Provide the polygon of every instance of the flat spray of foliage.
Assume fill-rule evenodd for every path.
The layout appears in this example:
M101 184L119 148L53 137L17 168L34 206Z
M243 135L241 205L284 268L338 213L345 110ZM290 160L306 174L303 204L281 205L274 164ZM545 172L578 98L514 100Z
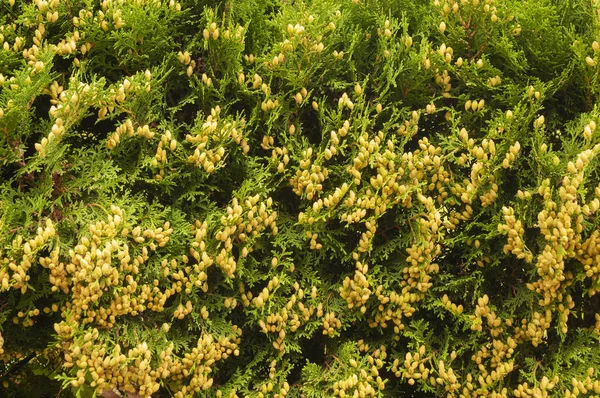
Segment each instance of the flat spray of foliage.
M0 396L109 396L117 393L150 397L546 397L586 397L600 394L600 84L600 3L596 0L223 0L103 0L0 0L0 383Z

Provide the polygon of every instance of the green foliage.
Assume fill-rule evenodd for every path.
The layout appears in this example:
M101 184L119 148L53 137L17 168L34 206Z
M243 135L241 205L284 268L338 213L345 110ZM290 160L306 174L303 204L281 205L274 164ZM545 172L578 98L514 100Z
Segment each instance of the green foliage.
M220 397L398 397L405 396L496 397L595 396L600 394L600 228L600 106L600 4L595 0L434 0L320 0L133 1L5 0L0 5L0 376L2 396L107 396L112 389L131 396Z

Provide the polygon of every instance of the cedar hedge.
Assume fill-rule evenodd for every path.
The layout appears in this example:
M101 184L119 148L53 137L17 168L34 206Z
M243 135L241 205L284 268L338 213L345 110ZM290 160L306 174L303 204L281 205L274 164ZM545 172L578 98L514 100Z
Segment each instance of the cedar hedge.
M201 0L163 1L3 0L0 11L0 396L21 396L270 397L577 397L600 396L600 129L600 45L600 3L596 0L318 0Z

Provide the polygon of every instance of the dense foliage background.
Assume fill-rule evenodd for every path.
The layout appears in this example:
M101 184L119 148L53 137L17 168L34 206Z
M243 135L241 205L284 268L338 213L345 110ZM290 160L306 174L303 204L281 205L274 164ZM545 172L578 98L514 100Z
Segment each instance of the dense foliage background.
M3 0L0 5L0 365L1 396L109 396L109 390L145 396L208 397L397 397L408 396L493 397L598 396L600 392L600 161L600 107L600 5L597 0L318 0L135 1Z

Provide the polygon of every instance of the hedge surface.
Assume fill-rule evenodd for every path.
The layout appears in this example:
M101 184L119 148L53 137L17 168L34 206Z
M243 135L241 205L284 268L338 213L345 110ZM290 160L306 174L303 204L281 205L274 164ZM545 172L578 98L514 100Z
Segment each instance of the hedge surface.
M0 396L110 396L117 393L149 397L493 397L600 396L600 135L600 3L596 0L234 0L216 1L102 0L1 0L0 11Z

